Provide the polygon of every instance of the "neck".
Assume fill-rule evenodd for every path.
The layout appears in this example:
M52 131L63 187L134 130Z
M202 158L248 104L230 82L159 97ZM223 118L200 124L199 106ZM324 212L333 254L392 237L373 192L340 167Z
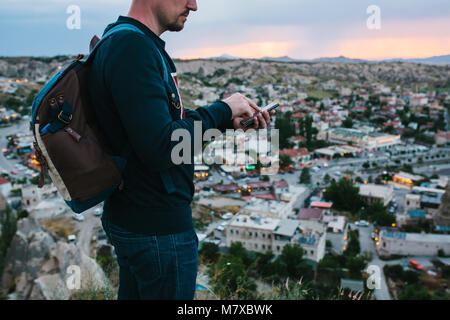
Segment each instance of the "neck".
M152 11L151 8L137 8L135 5L131 7L129 12L127 16L136 20L147 26L147 27L159 37L160 37L162 33L166 31L158 22L158 21Z

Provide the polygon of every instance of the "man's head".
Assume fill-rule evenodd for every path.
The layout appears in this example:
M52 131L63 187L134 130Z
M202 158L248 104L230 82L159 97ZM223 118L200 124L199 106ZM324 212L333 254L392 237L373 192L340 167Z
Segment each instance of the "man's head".
M144 22L145 24L149 25L152 30L159 35L166 31L180 31L184 28L184 24L186 21L190 11L197 11L197 5L196 0L133 0L129 15L130 16Z

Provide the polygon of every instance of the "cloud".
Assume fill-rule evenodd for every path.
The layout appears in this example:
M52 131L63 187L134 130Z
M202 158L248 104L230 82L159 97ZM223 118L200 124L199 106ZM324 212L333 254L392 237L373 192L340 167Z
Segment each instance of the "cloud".
M165 33L161 36L167 43L167 50L175 57L207 56L209 53L224 50L229 54L248 50L246 56L267 56L289 55L295 58L310 58L335 55L340 53L355 57L371 53L365 48L371 48L376 55L390 56L401 54L420 56L428 52L446 52L450 17L450 2L446 0L376 0L244 0L198 0L199 11L191 13L183 31L176 33ZM91 37L96 34L100 35L108 24L116 20L118 16L126 14L131 0L0 0L0 55L40 55L73 54L85 52ZM366 8L375 2L381 8L382 30L375 32L366 29ZM66 7L72 4L80 5L81 10L82 26L80 30L67 30L66 25ZM407 49L401 50L394 43L395 39ZM429 49L420 48L420 42L426 43Z

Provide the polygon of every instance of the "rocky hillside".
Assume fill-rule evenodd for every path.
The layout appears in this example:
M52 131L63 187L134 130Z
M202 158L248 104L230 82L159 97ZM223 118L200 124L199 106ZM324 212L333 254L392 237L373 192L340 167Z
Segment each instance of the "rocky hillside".
M353 82L357 85L372 82L394 82L398 84L408 84L417 83L421 84L442 85L449 84L450 72L450 66L435 66L396 62L386 63L361 63L301 62L282 62L255 60L175 60L179 74L189 74L201 78L211 78L211 83L224 84L231 78L236 77L249 84L264 80L269 80L274 84L278 82L286 84L307 84L313 81L322 81L332 79L343 81ZM73 57L59 56L51 58L42 58L20 57L0 58L0 77L15 78L26 78L34 80L49 76L58 70L58 66L63 66L70 62Z
M69 299L77 293L67 287L67 280L72 275L68 266L79 266L81 273L81 290L99 290L110 286L109 282L102 269L94 260L86 255L77 246L68 243L55 234L45 229L33 218L26 218L18 221L17 231L11 242L6 258L4 271L1 280L1 287L11 299L30 299L34 300L51 299Z

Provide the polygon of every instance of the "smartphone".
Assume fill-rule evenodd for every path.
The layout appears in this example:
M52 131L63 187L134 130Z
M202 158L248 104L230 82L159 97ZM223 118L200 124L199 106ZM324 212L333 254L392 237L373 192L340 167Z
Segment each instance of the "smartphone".
M262 108L260 113L261 113L265 111L269 112L279 107L279 105L278 103L272 103ZM253 125L254 121L254 117L250 118L251 119L241 121L241 125L244 127L247 127ZM259 113L256 115L255 115L256 117Z

